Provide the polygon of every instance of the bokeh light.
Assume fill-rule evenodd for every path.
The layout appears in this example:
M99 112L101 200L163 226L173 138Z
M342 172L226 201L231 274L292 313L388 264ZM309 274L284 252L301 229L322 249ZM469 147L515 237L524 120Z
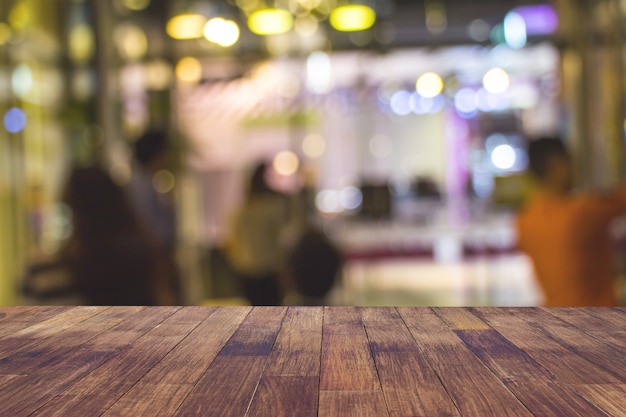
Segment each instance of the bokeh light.
M180 60L176 66L175 71L176 77L182 81L189 83L195 83L199 82L202 78L203 72L202 65L199 60L193 57L185 57Z
M226 19L220 17L216 17L209 20L204 27L203 32L204 36L207 40L223 47L229 47L233 45L238 41L240 34L240 29L236 22Z
M307 157L312 158L319 158L325 153L326 149L326 140L321 135L312 133L306 136L303 141L302 146L302 150Z
M288 176L292 175L296 173L299 167L299 161L298 156L294 153L290 151L282 151L276 155L273 161L273 167L276 172L280 175L284 176Z
M164 60L155 60L150 62L144 67L145 71L145 83L149 90L159 91L168 89L172 82L173 76L172 68L170 63Z
M499 169L506 170L511 169L515 165L516 161L516 154L515 150L511 145L505 144L501 144L494 148L491 154L491 160L494 166Z
M0 23L0 46L4 45L10 41L12 32L11 28L8 24L1 22Z
M14 70L11 77L12 89L16 96L23 99L26 98L31 91L33 86L33 74L31 69L28 65L23 63L17 66Z
M470 88L463 88L456 93L454 99L454 103L457 111L463 114L471 114L477 111L476 97L476 93Z
M325 52L317 51L309 55L307 62L307 79L306 83L309 90L315 93L322 94L328 93L333 88L332 77L332 69L330 57Z
M503 24L505 41L508 46L513 49L519 49L525 47L527 40L526 24L522 16L514 12L510 12L505 16Z
M182 14L172 17L168 22L166 28L167 34L174 39L180 40L197 39L202 37L204 26L206 23L206 19L204 16L196 14Z
M294 25L294 29L296 33L303 37L310 37L314 35L318 31L319 23L315 17L311 15L306 15L296 18Z
M165 170L158 170L153 176L152 181L153 187L158 193L165 194L173 190L175 183L175 178L172 172Z
M251 14L248 19L248 27L255 34L263 36L280 34L288 32L293 27L294 21L293 17L289 11L282 9L262 9Z
M114 32L114 40L120 56L125 59L133 61L141 59L146 55L148 48L148 41L145 33L140 27L127 23L118 26Z
M338 31L349 32L366 30L373 26L376 20L376 13L369 6L353 4L354 5L347 5L335 8L331 13L329 20L332 27Z
M373 136L369 143L369 149L372 155L378 158L385 158L391 155L393 148L393 144L388 136L381 134Z
M442 78L437 74L433 72L429 72L424 74L419 77L416 83L416 89L423 97L430 98L434 97L438 95L442 92L444 85Z
M95 40L93 31L89 25L85 24L80 24L75 26L70 30L69 37L69 56L74 62L83 63L89 60L93 55L95 51Z
M317 207L320 212L327 214L338 213L342 211L342 207L341 202L340 195L339 191L335 190L322 190L317 194L315 202Z
M340 192L339 197L339 201L342 208L346 210L354 210L360 207L362 203L363 199L362 193L360 189L354 186L349 186L344 188Z
M4 117L4 126L7 131L11 133L18 133L22 131L26 127L27 119L25 114L23 110L15 107L7 111Z
M483 80L483 86L487 92L494 94L498 94L502 93L508 89L510 84L510 80L509 76L507 72L501 68L492 68L484 75Z
M470 37L474 40L478 42L484 42L488 40L490 35L491 27L487 21L480 19L474 19L468 26L467 32Z
M405 90L401 90L394 93L391 97L390 102L390 106L393 113L403 116L411 113L410 99L412 94Z
M151 0L123 0L122 2L123 6L130 10L138 11L146 9L150 4Z

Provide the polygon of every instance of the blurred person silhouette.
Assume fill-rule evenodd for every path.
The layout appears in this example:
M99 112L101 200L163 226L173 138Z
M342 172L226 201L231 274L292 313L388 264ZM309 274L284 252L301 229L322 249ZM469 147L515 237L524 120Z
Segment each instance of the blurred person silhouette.
M152 130L145 133L135 142L133 151L137 166L134 170L129 189L131 201L135 206L139 214L150 228L160 243L171 253L175 252L177 238L175 213L172 203L168 199L166 195L157 191L154 184L155 175L160 171L167 171L172 163L166 134L162 131Z
M234 214L227 250L229 260L237 276L245 297L251 305L256 306L281 305L282 301L281 288L279 282L279 276L284 266L285 260L285 253L284 232L288 226L289 216L289 202L286 196L270 188L266 181L267 167L265 163L260 163L254 170L249 183L244 203Z
M342 265L342 257L340 252L324 233L313 228L309 228L300 238L290 253L288 261L288 276L291 285L295 291L286 297L286 304L312 306L329 304L328 296L336 281Z
M69 289L81 297L79 302L90 305L168 305L177 303L177 286L172 262L137 216L123 188L117 185L103 169L96 167L73 168L66 186L64 199L72 213L73 232L62 250L58 261L69 273Z
M536 276L543 290L546 306L610 306L616 304L615 284L617 272L609 230L611 222L626 211L626 184L622 185L611 193L606 195L583 194L577 195L573 193L573 165L568 151L560 139L547 137L530 142L528 149L529 169L537 184L536 191L519 215L517 221L519 248L528 254L533 264Z

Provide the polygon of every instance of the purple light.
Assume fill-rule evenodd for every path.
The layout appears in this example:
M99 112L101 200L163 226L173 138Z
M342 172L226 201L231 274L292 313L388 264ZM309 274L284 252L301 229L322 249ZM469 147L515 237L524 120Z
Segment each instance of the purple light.
M531 5L518 7L512 10L513 11L522 17L526 25L526 30L528 35L545 35L553 33L557 30L559 22L558 15L554 8L546 4L541 5Z

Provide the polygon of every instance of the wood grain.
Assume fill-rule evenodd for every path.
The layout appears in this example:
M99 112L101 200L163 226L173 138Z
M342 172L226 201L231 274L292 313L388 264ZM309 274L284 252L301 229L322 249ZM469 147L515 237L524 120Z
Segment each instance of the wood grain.
M339 416L346 417L382 417L389 416L386 407L384 398L381 391L321 391L319 399L320 404L318 417L335 417Z
M380 385L370 350L366 332L357 309L353 307L326 307L324 311L324 322L322 346L320 389L331 391L380 391Z
M410 331L417 342L421 353L428 361L435 371L461 414L465 416L532 416L528 410L492 371L485 366L432 310L421 308L398 308L400 313ZM481 395L474 395L479 391Z
M460 415L437 375L420 352L416 343L401 317L394 309L380 308L361 309L362 318L366 328L383 392L387 403L390 416L395 417L430 416L435 415L444 417Z
M349 416L404 417L427 416L626 416L625 309L460 308L246 307L27 307L0 307L0 416L149 416L326 417Z

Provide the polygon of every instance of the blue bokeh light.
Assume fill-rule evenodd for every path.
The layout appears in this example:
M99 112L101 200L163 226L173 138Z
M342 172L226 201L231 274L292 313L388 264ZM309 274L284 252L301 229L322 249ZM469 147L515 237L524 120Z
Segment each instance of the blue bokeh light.
M18 133L22 131L26 127L27 119L25 114L23 110L18 108L13 107L7 111L4 117L4 125L6 130L11 133Z

